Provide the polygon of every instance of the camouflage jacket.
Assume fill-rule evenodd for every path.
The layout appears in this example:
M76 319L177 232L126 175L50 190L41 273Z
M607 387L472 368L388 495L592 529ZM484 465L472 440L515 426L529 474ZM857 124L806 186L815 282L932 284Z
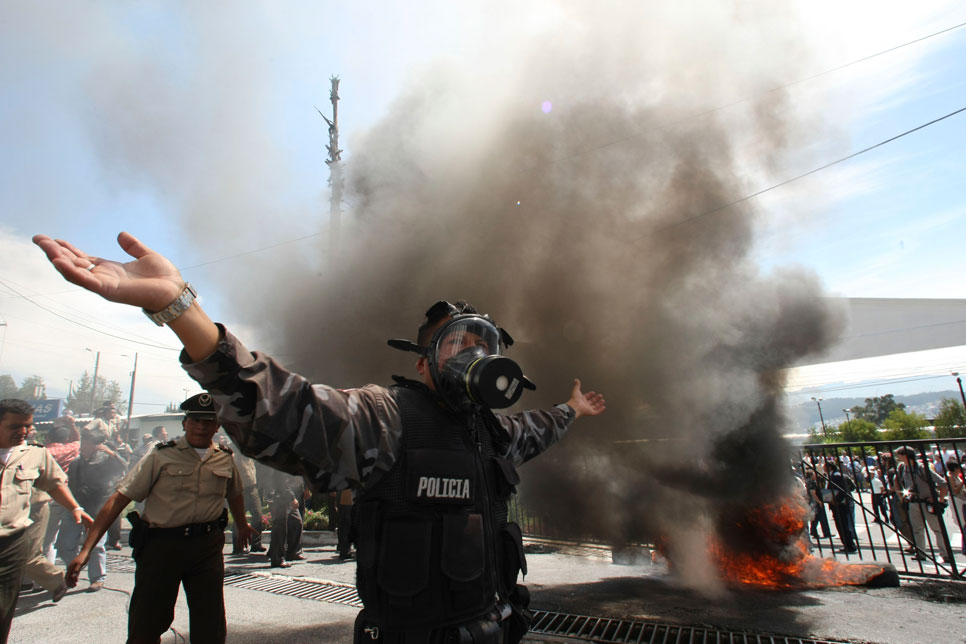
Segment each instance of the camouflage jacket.
M303 476L315 491L331 491L349 488L368 488L393 467L400 454L403 425L393 389L376 385L353 389L339 389L314 383L286 369L270 357L258 352L251 352L220 324L221 336L217 350L206 359L193 363L184 351L180 359L187 373L212 395L221 425L246 455L282 471ZM564 435L576 413L565 403L546 410L538 410L495 416L510 436L506 457L518 465L547 449Z

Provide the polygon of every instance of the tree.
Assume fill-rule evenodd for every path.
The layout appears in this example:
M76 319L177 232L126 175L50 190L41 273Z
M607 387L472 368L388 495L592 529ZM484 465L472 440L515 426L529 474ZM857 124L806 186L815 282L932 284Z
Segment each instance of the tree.
M112 402L120 415L125 414L127 409L127 402L124 397L121 387L114 379L98 386L97 396L102 404Z
M886 440L905 440L927 438L928 434L925 429L928 423L925 416L912 412L906 412L905 409L894 409L883 422L883 426L886 430L885 435Z
M944 398L941 403L940 411L936 416L934 421L936 434L936 438L953 438L966 437L966 412L959 400Z
M905 410L905 404L896 402L892 393L881 397L865 398L865 406L854 406L848 411L852 412L855 418L870 421L877 426L882 426L891 413L896 410Z
M829 442L825 436L814 426L810 426L807 430L808 437L807 444L816 444Z
M837 431L841 434L843 442L870 442L880 440L879 432L875 424L870 421L860 418L855 418L850 421L844 422L838 426Z
M15 398L19 388L17 386L13 378L8 374L0 375L0 399Z
M76 415L84 415L92 411L92 384L93 380L90 374L85 370L67 401L67 405ZM123 398L120 386L116 381L108 381L102 377L98 376L96 389L94 393L93 410L97 409L107 402L113 403L121 414L126 410L126 403Z
M14 397L26 400L41 400L46 399L46 387L41 376L37 375L33 375L24 379L19 389Z

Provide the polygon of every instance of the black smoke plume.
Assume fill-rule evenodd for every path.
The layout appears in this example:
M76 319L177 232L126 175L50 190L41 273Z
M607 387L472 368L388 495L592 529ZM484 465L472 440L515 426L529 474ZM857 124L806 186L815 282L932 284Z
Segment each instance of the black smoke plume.
M760 503L790 491L789 453L781 407L784 368L829 344L841 321L821 297L821 288L812 274L792 268L764 275L751 258L757 217L770 216L753 200L739 201L802 143L802 126L783 92L762 92L796 73L794 59L782 65L745 56L727 28L749 30L748 16L725 16L716 40L700 42L707 32L666 34L643 12L596 18L581 3L564 5L582 29L511 46L518 56L512 69L484 61L480 70L443 66L417 78L380 123L349 140L347 211L341 238L313 278L296 261L289 273L273 271L274 303L251 313L280 327L282 351L295 369L322 382L343 387L389 381L390 372L413 376L412 360L385 346L388 337L414 336L424 310L438 299L466 299L490 314L518 340L511 353L539 388L521 403L537 407L567 400L573 377L608 397L606 416L578 421L562 443L523 468L523 503L561 534L602 539L617 544L666 538L679 545L670 551L685 575L701 566L700 535L719 520L720 508ZM752 98L728 110L711 111L738 96ZM782 33L794 43L794 22Z

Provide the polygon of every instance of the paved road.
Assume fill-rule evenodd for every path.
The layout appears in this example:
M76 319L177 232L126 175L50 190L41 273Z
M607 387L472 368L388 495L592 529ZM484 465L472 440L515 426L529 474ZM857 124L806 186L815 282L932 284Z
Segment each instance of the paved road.
M662 563L652 563L645 555L636 565L614 565L606 548L550 546L528 555L530 571L526 581L532 592L534 608L586 615L604 615L630 620L656 620L673 624L712 625L728 631L777 633L794 636L895 644L960 642L966 627L963 588L932 587L929 582L905 581L902 588L874 589L841 587L823 590L772 592L741 590L713 590L706 574L692 574L686 579L671 575ZM358 609L351 605L278 594L265 585L308 584L310 579L323 582L319 588L351 587L354 579L354 562L340 563L331 544L306 549L307 559L286 570L270 569L264 556L225 557L228 571L262 583L262 591L234 583L240 576L228 576L225 589L230 643L268 643L351 642L351 627ZM48 593L21 596L10 642L22 644L74 644L80 642L119 644L125 641L126 605L133 583L133 566L127 550L110 555L107 588L94 594L84 592L85 582L56 605L50 602ZM185 643L188 632L188 612L183 597L178 602L173 629L162 638L163 644ZM527 642L575 641L540 635L527 635Z

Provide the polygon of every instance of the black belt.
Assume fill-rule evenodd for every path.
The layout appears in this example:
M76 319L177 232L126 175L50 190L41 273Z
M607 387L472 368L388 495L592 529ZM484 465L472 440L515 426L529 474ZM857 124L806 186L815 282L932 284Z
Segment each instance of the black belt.
M221 520L216 520L208 522L188 524L183 526L162 528L149 528L149 534L152 537L183 537L188 538L202 536L224 530Z

